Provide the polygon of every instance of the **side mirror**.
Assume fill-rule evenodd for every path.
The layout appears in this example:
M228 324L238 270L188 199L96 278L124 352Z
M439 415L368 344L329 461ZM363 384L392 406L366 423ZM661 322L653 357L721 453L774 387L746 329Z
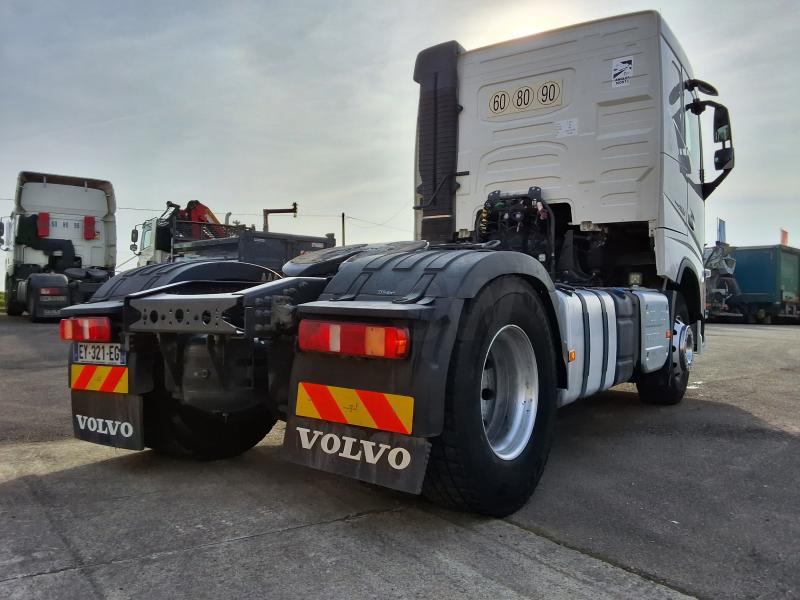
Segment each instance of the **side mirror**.
M129 247L130 251L134 253L135 255L136 251L137 253L138 247L136 243L132 243Z
M719 171L728 171L734 169L734 150L732 146L731 146L717 150L714 155L714 161L715 169Z
M135 227L134 229L132 229L130 238L132 243L135 244L137 243L139 234L138 235L138 231Z
M699 101L695 100L692 104L692 111L699 115L708 106L712 106L714 110L713 121L713 142L722 144L722 147L714 152L714 165L716 170L721 172L712 182L702 182L702 195L705 200L731 172L735 165L730 116L727 107L717 102L711 101Z
M714 117L714 142L719 143L729 142L732 141L732 135L728 110L724 105L719 104L715 106Z
M718 96L718 91L714 86L700 79L692 78L694 79L688 79L685 83L685 89L690 92L694 90L706 95L714 96Z
M1 221L0 224L0 237L1 239L4 233L4 225Z

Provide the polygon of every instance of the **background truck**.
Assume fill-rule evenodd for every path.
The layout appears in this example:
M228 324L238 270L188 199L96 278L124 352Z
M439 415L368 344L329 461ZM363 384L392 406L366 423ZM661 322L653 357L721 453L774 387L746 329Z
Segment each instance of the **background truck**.
M749 323L770 323L775 319L790 319L795 321L800 319L800 249L780 245L768 246L732 247L730 253L736 264L735 278L739 292L728 301L732 309L742 314Z
M675 405L684 395L695 352L702 349L704 303L702 254L704 202L734 166L730 119L712 86L695 78L679 43L656 12L643 12L582 24L470 51L451 41L422 51L413 76L420 87L416 161L416 241L339 247L307 253L286 263L281 279L259 266L234 261L155 264L116 276L87 303L69 308L60 335L72 343L70 378L74 431L77 438L108 445L210 459L236 455L257 444L279 419L287 421L282 453L290 461L435 499L449 505L493 515L511 514L528 500L543 471L552 442L556 408L624 382L634 381L644 402ZM699 116L706 111L713 123L715 179L705 181Z
M138 267L157 263L203 259L208 260L235 260L257 264L278 272L287 261L306 252L335 246L335 239L332 233L324 237L306 236L254 230L243 225L222 223L208 207L197 200L191 200L183 209L175 203L168 202L166 211L160 217L148 220L132 230L130 250L138 254ZM140 239L139 230L141 230L141 245L137 244Z
M739 295L740 291L735 275L736 260L731 254L731 246L724 242L717 241L716 245L704 248L704 266L707 272L705 284L706 296L706 316L709 321L731 317L741 318L741 314L733 312L730 303L731 299Z
M26 311L32 320L57 317L61 308L87 300L107 280L114 275L116 256L115 200L113 187L109 181L24 171L19 174L12 213L0 221L0 247L7 253L5 282L6 312L15 317Z

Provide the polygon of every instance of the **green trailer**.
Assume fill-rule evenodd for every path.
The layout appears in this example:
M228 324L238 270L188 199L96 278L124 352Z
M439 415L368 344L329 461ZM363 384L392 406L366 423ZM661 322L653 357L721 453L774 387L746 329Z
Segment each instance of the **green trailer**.
M768 323L777 318L797 320L800 316L800 249L779 245L769 246L737 247L732 250L731 255L736 261L735 277L741 292L729 301L731 308L743 314L749 323L757 322Z

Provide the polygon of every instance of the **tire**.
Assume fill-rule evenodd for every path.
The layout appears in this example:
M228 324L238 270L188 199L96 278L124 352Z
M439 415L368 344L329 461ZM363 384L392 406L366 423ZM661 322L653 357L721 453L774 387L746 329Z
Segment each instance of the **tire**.
M29 296L27 300L27 311L30 321L34 323L40 322L42 319L36 316L36 308L34 299L29 290Z
M468 305L462 318L450 365L445 401L444 427L441 435L433 440L423 491L427 498L447 506L498 517L509 515L523 506L531 496L543 472L552 444L556 412L556 374L554 345L547 315L536 291L520 278L511 276L498 279L488 285ZM521 385L507 385L506 390L518 389L517 401L507 405L507 412L500 412L503 398L514 398L496 381L516 381ZM514 415L520 417L523 427L504 429ZM509 359L494 364L494 360L504 356ZM529 358L534 368L527 368Z
M263 406L226 416L210 414L188 406L182 405L165 390L161 389L144 396L145 444L158 453L173 457L201 460L215 460L235 457L254 447L269 433L276 421Z
M10 301L9 302L7 298L5 309L7 315L15 317L23 315L24 309L19 303Z
M10 295L16 295L16 291L11 284L12 279L6 276L5 285L5 311L8 316L21 316L24 311L24 305L21 304L15 301L10 300ZM12 290L14 290L13 294L12 294Z
M689 380L690 371L686 369L679 369L673 353L676 351L677 333L673 326L673 337L668 360L662 369L652 373L640 374L636 384L641 401L648 404L663 405L676 405L683 399ZM676 319L687 325L690 323L687 305L682 295L678 293L676 299Z

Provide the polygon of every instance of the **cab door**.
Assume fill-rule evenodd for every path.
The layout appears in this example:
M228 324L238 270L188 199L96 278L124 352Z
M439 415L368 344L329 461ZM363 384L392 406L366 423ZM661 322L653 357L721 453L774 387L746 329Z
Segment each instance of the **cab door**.
M675 280L678 276L683 260L690 251L689 246L687 221L688 217L688 174L691 168L685 138L684 78L682 65L666 41L662 37L661 44L663 107L662 138L662 196L659 206L656 246L657 269L659 274Z
M685 86L683 96L685 131L685 148L688 169L686 174L688 179L687 194L687 209L686 220L688 239L695 260L701 263L705 237L705 202L702 196L702 183L700 175L702 164L701 159L702 151L700 121L700 116L694 114L686 108L695 100L694 92L686 91ZM682 69L682 74L684 82L690 78L687 72Z

